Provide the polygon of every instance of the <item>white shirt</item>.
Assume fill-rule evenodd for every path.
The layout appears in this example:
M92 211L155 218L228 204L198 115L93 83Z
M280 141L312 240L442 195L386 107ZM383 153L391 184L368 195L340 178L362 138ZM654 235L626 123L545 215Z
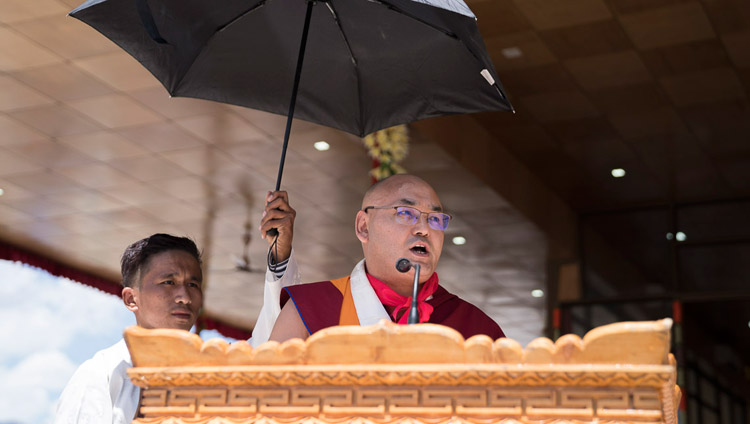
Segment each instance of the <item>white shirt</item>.
M98 352L90 359L84 362L76 371L66 386L58 402L54 424L100 424L104 423L123 424L129 423L133 420L138 406L139 396L139 388L133 385L126 372L132 365L129 353L125 341L121 340L114 345Z
M133 365L124 339L114 345L98 352L78 368L64 389L57 405L54 424L129 424L135 417L139 401L140 391L139 387L133 385L126 372ZM284 275L279 279L271 272L267 270L264 291L264 303L255 326L252 338L248 341L254 348L268 340L276 319L280 312L280 294L282 287L300 283L300 277L293 250Z

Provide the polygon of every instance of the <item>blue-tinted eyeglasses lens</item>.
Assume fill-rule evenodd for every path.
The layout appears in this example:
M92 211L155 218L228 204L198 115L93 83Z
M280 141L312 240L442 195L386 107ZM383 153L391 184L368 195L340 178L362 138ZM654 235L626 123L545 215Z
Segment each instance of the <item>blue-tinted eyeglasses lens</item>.
M437 212L427 213L427 221L429 226L435 230L444 231L448 226L450 220L450 216L446 214ZM423 212L413 208L407 207L398 207L396 215L402 223L411 225L415 224Z
M428 216L429 225L433 228L438 230L443 231L447 228L450 221L450 216L446 214L440 213L430 213Z

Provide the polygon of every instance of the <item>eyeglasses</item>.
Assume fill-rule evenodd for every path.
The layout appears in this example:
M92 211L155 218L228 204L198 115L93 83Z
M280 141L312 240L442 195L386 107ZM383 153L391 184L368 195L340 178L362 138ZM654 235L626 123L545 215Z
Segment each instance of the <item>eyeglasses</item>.
M451 219L449 214L438 212L424 212L412 207L404 206L366 206L363 210L366 214L369 209L394 209L396 212L395 216L396 222L406 225L412 225L416 224L423 214L427 214L427 222L430 227L436 230L442 231L446 230Z

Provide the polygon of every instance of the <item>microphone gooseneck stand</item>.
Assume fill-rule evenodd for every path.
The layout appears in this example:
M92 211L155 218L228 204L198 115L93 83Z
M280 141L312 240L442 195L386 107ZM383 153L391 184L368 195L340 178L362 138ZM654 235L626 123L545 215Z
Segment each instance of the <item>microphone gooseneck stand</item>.
M418 293L419 277L421 266L418 264L412 264L407 258L400 258L396 264L396 268L399 272L406 273L413 267L415 270L414 276L412 300L408 318L408 324L415 324L419 323L419 318L417 298Z

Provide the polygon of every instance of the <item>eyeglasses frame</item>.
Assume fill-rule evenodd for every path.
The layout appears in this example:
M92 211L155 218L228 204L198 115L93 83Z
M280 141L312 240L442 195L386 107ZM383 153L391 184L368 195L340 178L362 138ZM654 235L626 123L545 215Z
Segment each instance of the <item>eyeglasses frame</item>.
M412 206L406 205L398 205L394 206L367 206L362 209L363 212L367 213L369 209L382 209L380 210L392 209L398 212L398 208L407 208L415 210L421 213L420 214L415 223L421 220L422 213L423 214L427 215L428 219L427 222L430 227L438 231L443 231L447 230L449 224L453 217L448 213L436 211L426 212ZM448 217L448 223L444 229L436 228L430 225L429 216L431 214L437 214L444 215Z

